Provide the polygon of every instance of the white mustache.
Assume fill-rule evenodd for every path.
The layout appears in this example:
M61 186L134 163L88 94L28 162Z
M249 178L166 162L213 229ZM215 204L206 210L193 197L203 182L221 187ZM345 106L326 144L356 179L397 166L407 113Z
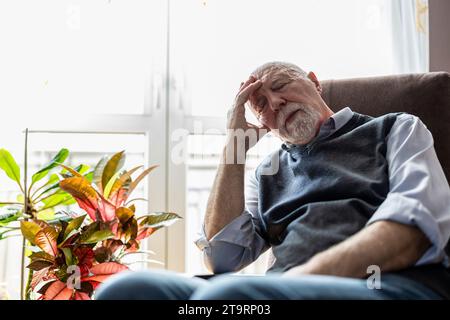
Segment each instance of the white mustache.
M296 103L292 103L292 102L287 104L281 109L279 114L278 115L278 124L284 126L287 119L290 115L297 111L301 110L305 112L307 112L307 107L302 104Z

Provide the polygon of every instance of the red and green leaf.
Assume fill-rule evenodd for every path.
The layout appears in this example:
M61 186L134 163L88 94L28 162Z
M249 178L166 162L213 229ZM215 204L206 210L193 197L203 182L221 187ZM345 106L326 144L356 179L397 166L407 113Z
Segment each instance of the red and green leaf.
M78 291L75 291L74 295L72 299L73 300L91 300L90 296L86 293Z
M23 236L33 245L35 244L35 239L36 235L42 228L40 225L33 221L21 221L20 226L21 224L21 231Z
M108 198L112 203L116 203L118 194L119 194L119 191L124 189L125 191L128 190L129 186L130 186L132 181L131 176L134 172L143 167L141 166L137 166L129 171L125 171L120 177L120 178L115 181L112 187Z
M43 296L44 296L43 300L68 300L72 297L73 293L73 289L69 289L65 283L59 280L52 282L52 284L48 287Z
M69 172L72 176L77 177L82 177L82 174L81 174L76 170L72 168L61 163L58 163L58 165L62 167Z
M54 280L57 278L53 275L55 274L50 273L49 268L47 268L35 272L33 273L32 280L30 286L31 290L34 290L37 286L43 282L53 280Z
M103 222L108 222L114 220L116 217L116 207L110 202L106 199L100 194L98 194L100 198L98 202L98 206L101 218Z
M124 207L119 207L116 211L116 215L119 220L121 224L124 224L130 219L134 216L134 212L128 208Z
M60 183L60 187L64 190L71 194L76 200L81 208L85 210L91 218L96 221L95 212L98 208L98 194L96 191L84 177L72 177L64 179Z
M122 264L115 262L107 262L96 265L90 269L90 272L94 275L88 277L82 278L82 281L86 281L103 282L109 277L120 272L122 272L130 269L126 266Z
M37 233L34 240L35 244L45 252L52 256L56 257L58 252L57 245L57 240L58 234L56 230L52 227L49 226L44 228Z
M160 228L155 228L147 227L145 228L141 228L138 232L138 236L137 234L136 240L138 240L139 241L148 237Z

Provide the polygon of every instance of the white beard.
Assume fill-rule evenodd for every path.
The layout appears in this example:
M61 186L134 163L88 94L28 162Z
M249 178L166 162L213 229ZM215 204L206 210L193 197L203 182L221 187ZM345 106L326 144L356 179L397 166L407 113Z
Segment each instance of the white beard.
M321 119L321 113L314 107L297 103L289 103L281 109L277 118L277 122L280 138L285 141L295 144L307 144L316 136L318 125ZM287 117L295 110L299 110L290 121L287 126L285 122Z

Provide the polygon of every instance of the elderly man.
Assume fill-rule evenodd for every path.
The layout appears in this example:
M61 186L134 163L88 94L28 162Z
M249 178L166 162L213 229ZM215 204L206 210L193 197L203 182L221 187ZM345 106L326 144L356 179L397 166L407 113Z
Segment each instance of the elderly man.
M101 288L97 296L101 299L377 299L433 299L450 298L450 274L446 268L448 261L444 250L450 235L450 189L435 153L431 134L417 117L405 113L389 114L376 118L356 113L347 108L334 113L321 97L321 86L313 72L307 73L295 65L282 62L272 62L259 67L240 88L228 117L228 139L223 151L223 160L218 170L208 203L202 236L196 243L204 252L206 265L216 274L238 271L257 259L260 254L270 248L273 258L267 274L261 277L223 275L209 281L188 278L166 272L147 272L121 275ZM267 130L284 141L281 148L263 160L250 178L244 195L245 154ZM246 122L245 105L247 101L260 123L259 127ZM243 138L236 131L252 132L255 139ZM243 148L243 157L239 157L239 148Z

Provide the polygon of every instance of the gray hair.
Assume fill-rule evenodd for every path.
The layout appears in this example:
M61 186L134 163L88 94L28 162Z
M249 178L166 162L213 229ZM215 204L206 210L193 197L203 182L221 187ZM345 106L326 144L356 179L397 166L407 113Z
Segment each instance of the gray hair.
M250 74L256 77L256 78L260 78L264 75L270 72L280 72L286 74L293 79L303 78L307 78L307 73L302 69L296 65L292 63L278 61L269 62L264 64L260 66Z

